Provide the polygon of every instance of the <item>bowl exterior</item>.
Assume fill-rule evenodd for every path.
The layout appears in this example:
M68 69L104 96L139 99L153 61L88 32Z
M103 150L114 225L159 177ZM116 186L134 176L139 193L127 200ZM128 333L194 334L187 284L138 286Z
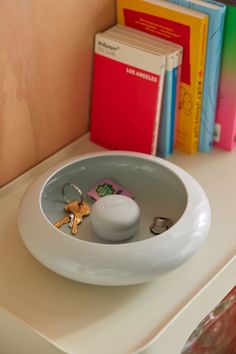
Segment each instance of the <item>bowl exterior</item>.
M26 246L35 258L51 270L65 277L78 281L91 284L111 286L137 284L152 280L159 275L169 272L185 262L197 251L206 239L210 225L210 207L206 194L198 183L187 173L173 164L164 160L144 154L127 152L107 152L103 153L83 155L58 165L37 178L26 191L22 199L18 214L18 227L22 238ZM175 173L181 180L186 188L188 200L185 212L177 223L162 235L138 242L118 244L98 244L77 239L69 236L53 226L46 218L41 207L41 197L44 186L54 173L68 165L84 159L105 156L112 158L116 154L122 154L151 160L155 163L163 165Z

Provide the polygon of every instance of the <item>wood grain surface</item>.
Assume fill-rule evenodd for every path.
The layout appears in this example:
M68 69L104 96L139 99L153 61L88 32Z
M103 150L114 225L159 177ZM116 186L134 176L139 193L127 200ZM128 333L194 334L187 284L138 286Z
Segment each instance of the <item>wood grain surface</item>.
M94 34L98 31L106 29L115 22L115 5L113 0L3 0L0 5L0 149L0 186L4 185L31 167L83 134L88 130L91 86Z

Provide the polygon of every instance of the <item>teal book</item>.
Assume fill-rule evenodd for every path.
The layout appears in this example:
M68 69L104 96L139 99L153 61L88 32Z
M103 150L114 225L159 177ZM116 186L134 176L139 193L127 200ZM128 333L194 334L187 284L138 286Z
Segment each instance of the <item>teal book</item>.
M175 57L174 62L173 69L170 71L168 71L168 65L167 67L164 86L164 90L162 106L161 118L158 137L158 144L157 155L161 157L165 158L172 154L175 140L175 135L177 127L176 125L177 121L178 111L178 98L180 87L180 73L182 62L183 47L179 46L178 51Z
M224 25L226 6L219 2L212 0L167 0L170 2L202 12L208 15L209 22L208 23L208 32L207 45L204 80L200 127L199 150L203 152L209 152L213 145L215 121L217 101L219 81L221 62L222 45L223 41Z
M172 95L171 110L172 108L171 116L170 135L170 141L168 155L170 155L172 154L174 149L174 145L175 141L174 141L176 125L175 127L176 121L176 112L178 109L177 95L178 93L180 81L178 83L178 76L179 78L178 71L179 69L180 71L180 64L173 69L173 73L172 88L173 86L172 93L173 91Z
M172 107L174 80L173 81L174 68L167 65L165 77L163 97L162 103L161 116L158 136L157 151L157 156L163 157L163 158L167 157L170 153L170 143L171 125Z

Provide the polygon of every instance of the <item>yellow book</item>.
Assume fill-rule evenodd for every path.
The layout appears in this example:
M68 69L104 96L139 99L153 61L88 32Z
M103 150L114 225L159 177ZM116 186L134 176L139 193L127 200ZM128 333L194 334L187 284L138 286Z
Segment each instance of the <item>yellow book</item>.
M117 0L117 22L124 25L149 33L168 40L183 46L183 56L180 93L178 123L176 147L188 153L195 153L198 149L198 145L200 126L202 97L205 63L208 26L208 15L201 12L177 5L164 0Z

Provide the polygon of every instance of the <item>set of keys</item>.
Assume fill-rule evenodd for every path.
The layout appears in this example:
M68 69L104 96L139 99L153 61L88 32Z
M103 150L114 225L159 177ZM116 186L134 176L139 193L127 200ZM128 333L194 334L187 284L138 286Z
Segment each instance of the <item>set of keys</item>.
M64 209L66 213L67 214L53 225L57 228L59 228L63 225L68 224L68 225L71 229L71 234L76 235L78 231L78 226L82 221L83 217L84 217L90 214L90 208L87 202L81 202L77 200L75 200L66 204L65 203Z
M66 213L67 214L53 225L57 228L59 228L63 225L68 224L68 225L71 229L71 234L76 235L78 231L78 225L82 222L83 218L84 217L90 214L90 208L87 202L84 202L83 198L83 194L79 187L71 183L65 183L67 184L63 185L62 190L63 195L66 202L64 209ZM70 187L74 190L79 194L80 200L75 199L75 200L70 201L67 196L66 193L66 188Z

